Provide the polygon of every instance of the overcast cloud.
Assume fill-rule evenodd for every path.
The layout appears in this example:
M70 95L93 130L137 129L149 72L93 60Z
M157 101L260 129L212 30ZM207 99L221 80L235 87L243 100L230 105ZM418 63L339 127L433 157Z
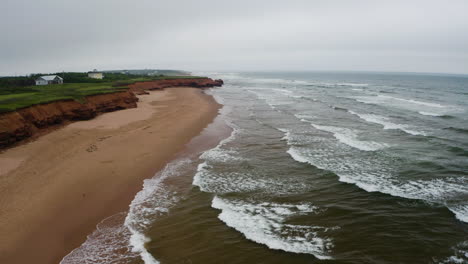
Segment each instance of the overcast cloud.
M34 72L85 71L93 69L151 68L228 71L255 70L348 70L468 73L468 0L462 0L390 0L386 1L366 0L291 0L287 1L247 0L226 1L214 0L182 1L134 0L0 0L2 12L0 19L0 75L21 74Z

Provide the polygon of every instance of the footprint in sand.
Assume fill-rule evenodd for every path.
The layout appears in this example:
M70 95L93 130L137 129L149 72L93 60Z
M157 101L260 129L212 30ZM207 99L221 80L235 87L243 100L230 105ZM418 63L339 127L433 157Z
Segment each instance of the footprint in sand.
M98 149L98 147L94 144L90 145L86 150L86 151L91 152L97 151Z

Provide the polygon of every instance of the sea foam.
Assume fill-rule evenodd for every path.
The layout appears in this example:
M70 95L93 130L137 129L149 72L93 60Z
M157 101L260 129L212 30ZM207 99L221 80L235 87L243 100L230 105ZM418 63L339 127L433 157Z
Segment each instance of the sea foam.
M452 249L454 253L453 255L442 260L437 263L442 264L464 264L468 263L468 240L458 243L456 246L452 247Z
M387 147L388 145L384 143L379 143L371 141L362 141L357 139L357 133L353 130L347 128L343 128L331 126L327 126L312 124L313 127L320 130L328 132L333 134L333 136L341 142L349 146L365 151L375 151Z
M164 180L177 174L184 169L186 165L191 164L191 160L187 159L182 159L171 162L160 172L150 179L144 181L142 190L138 192L130 205L129 211L123 220L119 221L114 219L124 218L118 214L105 219L80 247L76 248L61 261L61 264L96 263L110 264L113 263L135 263L140 258L146 264L156 264L160 263L146 250L146 244L152 240L144 234L151 225L153 219L162 214L167 214L169 208L175 204L179 199L176 194L165 185Z
M456 113L464 111L464 110L458 107L451 105L446 105L434 102L429 102L412 99L408 99L396 97L385 95L375 95L373 96L345 96L345 98L349 98L361 103L377 105L386 105L392 107L409 110L418 113L422 115L431 116L442 116L446 115L450 113Z
M163 214L167 214L170 207L177 203L179 199L175 192L171 191L164 183L166 179L177 175L193 162L189 159L180 159L170 163L160 172L154 177L144 181L143 188L134 198L130 205L129 211L125 219L124 224L130 232L131 236L129 242L133 252L138 253L145 264L155 264L159 263L147 250L145 246L151 239L144 234L153 222L148 219L154 219Z
M221 172L213 171L216 164L233 164L237 164L246 158L239 158L235 150L226 146L230 142L234 140L242 132L235 127L230 137L222 141L214 148L205 152L200 157L205 161L199 165L193 183L203 191L217 194L212 201L212 207L220 210L219 219L229 226L240 232L248 239L274 249L297 253L312 254L318 258L323 259L330 258L329 252L333 245L329 238L322 237L322 233L326 232L327 228L316 226L306 226L287 224L284 222L291 217L311 213L320 213L319 208L308 203L290 204L269 202L237 200L221 197L221 195L228 193L248 193L254 191L260 191L264 193L272 192L276 194L281 193L280 189L287 189L284 184L268 177L260 177L236 171Z
M312 254L320 259L330 259L329 251L333 246L332 241L328 238L321 238L318 231L325 231L327 228L315 226L305 226L285 224L285 221L292 216L316 212L319 208L309 204L286 204L270 203L266 202L262 203L252 203L244 201L221 198L217 196L212 200L212 207L220 210L219 219L231 227L240 232L248 239L267 246L272 249L281 250L289 252L298 253Z
M119 263L126 264L135 263L140 257L138 253L132 251L132 249L128 242L131 236L130 232L123 224L125 213L121 213L107 218L97 225L96 230L88 236L85 242L77 248L72 251L61 260L60 264L91 264L100 263L104 264Z
M424 132L415 130L410 128L408 125L392 123L389 118L373 114L361 114L351 111L347 111L350 113L357 116L362 119L368 122L382 125L384 130L400 130L406 133L413 135L421 135L425 136L427 134Z
M437 108L443 108L450 107L438 103L421 101L413 99L407 99L396 97L384 95L378 95L378 97L394 100L401 101L406 103L410 103L420 105Z
M451 178L424 180L414 180L402 181L395 177L390 168L390 164L385 164L383 160L368 161L362 160L335 159L335 154L323 153L316 153L312 150L303 147L291 146L287 152L294 160L303 163L307 163L321 169L332 171L339 177L339 181L353 184L368 192L379 192L403 198L423 200L444 205L455 214L456 218L464 222L468 222L468 207L462 197L468 196L468 182L462 178Z

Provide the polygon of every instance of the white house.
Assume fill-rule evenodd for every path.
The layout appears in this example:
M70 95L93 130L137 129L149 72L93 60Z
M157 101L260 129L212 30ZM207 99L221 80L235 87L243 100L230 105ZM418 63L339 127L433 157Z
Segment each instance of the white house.
M93 71L88 72L88 76L89 78L98 79L103 79L104 77L103 73L102 72L98 72L96 69Z
M63 84L63 78L59 77L61 76L53 75L48 75L46 76L41 76L35 80L36 85L40 85L57 84Z

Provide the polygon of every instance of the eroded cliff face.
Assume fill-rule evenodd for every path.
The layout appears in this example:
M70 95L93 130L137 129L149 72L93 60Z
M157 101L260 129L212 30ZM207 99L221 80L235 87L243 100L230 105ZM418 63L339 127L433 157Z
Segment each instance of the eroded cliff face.
M147 93L146 90L154 90L167 88L172 87L180 87L184 86L186 87L205 88L223 86L223 80L215 80L208 78L195 78L191 79L187 78L188 79L177 79L159 80L135 83L127 86L131 89L130 90L138 94L143 94Z
M135 94L128 91L114 93L88 96L85 103L80 103L73 100L65 100L32 106L12 112L4 113L0 113L0 149L6 147L24 139L30 137L42 129L55 125L61 124L67 121L82 120L92 119L100 113L138 107L136 103L138 99Z
M64 100L43 104L35 105L12 112L4 113L0 113L0 150L22 140L30 137L52 126L62 124L67 121L86 120L91 119L101 113L137 107L138 98L134 94L145 94L147 90L154 90L182 86L200 88L214 87L223 85L223 80L213 80L209 78L188 78L186 79L175 79L140 82L128 85L129 89L123 92L95 95L86 97L85 103L81 103L73 100Z

